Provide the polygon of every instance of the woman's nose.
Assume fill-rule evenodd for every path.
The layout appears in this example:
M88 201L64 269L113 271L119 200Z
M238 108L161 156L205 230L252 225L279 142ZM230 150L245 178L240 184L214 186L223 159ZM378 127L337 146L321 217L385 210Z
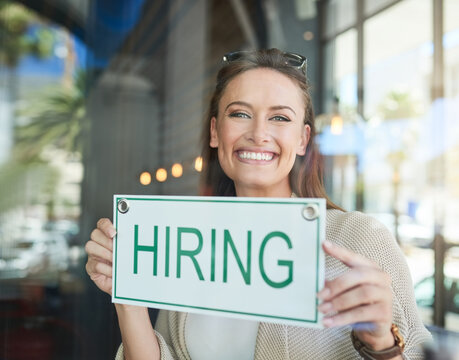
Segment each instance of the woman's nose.
M251 140L256 144L261 144L266 142L269 140L268 123L264 119L254 118L252 123L251 130L249 135Z

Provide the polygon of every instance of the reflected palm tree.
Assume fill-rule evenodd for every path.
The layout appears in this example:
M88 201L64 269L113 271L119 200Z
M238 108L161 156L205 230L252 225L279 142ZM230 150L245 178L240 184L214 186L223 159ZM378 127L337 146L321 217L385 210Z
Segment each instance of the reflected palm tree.
M5 132L13 128L14 120L14 114L12 110L17 98L17 68L22 58L26 56L32 56L41 59L51 56L54 45L54 36L51 28L44 26L44 21L24 6L14 1L0 0L0 64L5 70L4 106L2 120ZM50 166L43 162L21 163L10 157L9 161L0 165L0 186L2 193L0 200L0 216L12 209L32 204L40 196L40 192L56 179L56 173ZM8 159L9 154L4 158Z
M33 98L28 101L19 109L18 113L23 119L23 124L16 126L16 141L15 150L17 157L23 161L31 161L40 157L48 146L64 150L70 153L81 154L82 148L82 135L87 125L85 103L85 72L80 71L75 74L74 82L70 86L56 85L43 90Z
M52 219L54 215L54 209L56 197L56 187L60 173L46 162L56 149L63 150L68 154L80 158L82 150L83 132L87 126L84 94L86 74L81 70L75 76L74 81L71 85L65 84L55 85L45 89L24 103L18 111L22 124L18 125L15 130L16 135L14 153L18 165L15 173L18 180L25 177L29 177L32 172L40 174L41 190L45 195L41 201L46 203L48 219ZM35 188L31 190L34 196L40 195ZM15 185L10 180L10 188ZM52 150L46 156L46 150ZM23 206L28 204L22 201Z
M22 5L12 1L4 0L0 0L0 64L6 67L8 76L6 85L9 102L13 104L16 100L16 92L17 77L16 70L21 60L25 56L32 56L41 59L51 56L54 44L54 37L53 32L49 28L42 26L44 22L34 13ZM34 32L30 30L34 28Z

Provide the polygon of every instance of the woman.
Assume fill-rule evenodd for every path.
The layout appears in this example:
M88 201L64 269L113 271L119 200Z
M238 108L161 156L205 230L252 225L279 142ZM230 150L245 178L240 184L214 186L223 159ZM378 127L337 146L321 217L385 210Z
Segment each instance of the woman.
M327 217L326 240L323 247L326 254L326 286L317 294L321 302L318 310L325 314L323 330L174 312L160 311L154 331L145 308L116 304L123 343L116 358L135 359L348 359L360 358L359 354L369 359L422 359L420 344L431 338L418 317L409 273L402 254L389 231L372 218L356 212L344 212L327 199ZM224 58L225 64L218 74L216 87L210 104L204 132L203 155L207 165L204 177L208 190L217 195L264 197L326 197L321 180L317 150L314 143L315 136L312 107L305 72L306 60L302 56L272 49L228 54ZM88 255L87 272L100 289L111 295L111 278L112 238L116 232L109 219L101 219L86 246Z

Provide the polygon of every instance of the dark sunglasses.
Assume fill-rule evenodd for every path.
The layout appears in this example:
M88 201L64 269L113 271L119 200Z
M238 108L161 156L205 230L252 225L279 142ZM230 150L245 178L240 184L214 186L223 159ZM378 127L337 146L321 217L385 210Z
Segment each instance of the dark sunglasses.
M283 56L285 60L285 64L293 67L302 71L306 76L307 61L306 57L295 53L287 52L283 52ZM255 52L251 51L236 51L228 53L223 56L223 62L228 63L249 57Z

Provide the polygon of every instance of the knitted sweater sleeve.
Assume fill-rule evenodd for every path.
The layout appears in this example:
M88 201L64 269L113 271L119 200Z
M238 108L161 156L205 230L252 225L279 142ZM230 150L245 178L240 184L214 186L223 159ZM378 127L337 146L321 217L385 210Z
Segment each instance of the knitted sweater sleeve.
M171 329L169 320L172 320L173 324L177 324L177 313L161 310L158 315L155 326L155 334L157 338L160 348L161 360L169 360L182 359L187 357L185 356L178 356L174 350L174 343L178 337L177 334L171 334L171 330L176 331L177 325L175 325ZM118 349L115 360L124 360L124 351L123 344L121 344ZM169 319L172 315L173 319Z
M431 336L422 323L418 314L411 277L404 255L389 230L376 219L358 212L345 213L334 211L334 215L329 217L327 237L332 241L366 257L375 261L387 273L391 276L393 296L393 321L399 328L405 339L406 345L404 353L405 359L422 359L421 345L425 342L431 340Z

